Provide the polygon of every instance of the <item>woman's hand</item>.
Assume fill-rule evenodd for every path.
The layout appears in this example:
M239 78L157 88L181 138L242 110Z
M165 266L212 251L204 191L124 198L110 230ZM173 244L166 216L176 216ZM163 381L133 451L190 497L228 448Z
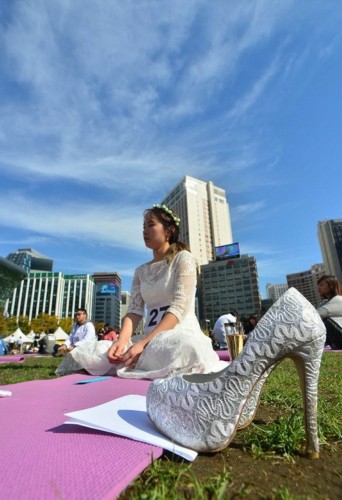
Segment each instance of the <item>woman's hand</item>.
M145 346L144 342L140 341L130 347L126 353L122 356L122 361L126 367L129 367L134 368Z
M109 362L113 364L121 363L122 361L122 357L126 351L126 347L127 343L122 341L120 343L120 338L119 340L113 343L109 350L107 355L108 357Z
M64 355L66 354L72 350L72 346L68 347L67 346L66 344L63 344L58 348L57 353L60 355Z
M120 334L119 339L113 343L108 352L107 356L110 363L115 364L124 362L123 357L127 350L127 347L133 332L141 319L141 316L133 313L128 313L124 318L122 324L122 328Z

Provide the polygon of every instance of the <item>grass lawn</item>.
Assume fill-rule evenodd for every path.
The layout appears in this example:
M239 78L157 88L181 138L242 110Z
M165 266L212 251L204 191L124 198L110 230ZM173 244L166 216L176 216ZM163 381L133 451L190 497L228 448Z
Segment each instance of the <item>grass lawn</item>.
M318 420L321 449L320 460L309 460L304 457L302 452L305 441L302 404L299 382L293 363L289 360L284 361L270 376L264 387L259 408L253 424L248 428L238 432L229 447L215 454L202 454L190 465L179 458L167 453L148 468L121 494L120 500L133 499L208 499L233 498L288 499L336 499L341 497L342 485L342 395L341 371L342 353L326 352L323 356L319 388ZM61 359L47 357L27 357L24 363L0 365L0 385L11 384L30 380L55 378L54 372Z

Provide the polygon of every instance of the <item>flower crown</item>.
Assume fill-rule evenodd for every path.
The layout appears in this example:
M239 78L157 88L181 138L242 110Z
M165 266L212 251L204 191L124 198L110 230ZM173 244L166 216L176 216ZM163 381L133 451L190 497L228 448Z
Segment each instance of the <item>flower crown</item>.
M175 215L172 210L167 207L166 205L155 204L154 203L153 208L157 208L162 210L168 215L171 217L174 223L178 228L180 224L180 218Z

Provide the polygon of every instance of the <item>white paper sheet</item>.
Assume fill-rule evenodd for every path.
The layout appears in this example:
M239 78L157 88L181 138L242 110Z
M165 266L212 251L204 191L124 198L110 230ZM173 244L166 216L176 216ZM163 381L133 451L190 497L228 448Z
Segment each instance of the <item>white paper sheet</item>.
M149 420L146 409L146 397L139 395L128 395L88 409L67 413L64 415L68 417L65 424L74 424L108 432L160 447L179 455L189 461L193 461L197 456L197 452L174 443L158 431Z

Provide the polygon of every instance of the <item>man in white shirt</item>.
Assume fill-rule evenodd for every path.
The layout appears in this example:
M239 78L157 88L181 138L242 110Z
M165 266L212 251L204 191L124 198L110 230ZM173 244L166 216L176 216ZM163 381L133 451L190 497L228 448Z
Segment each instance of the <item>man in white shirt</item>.
M229 313L219 317L216 322L213 329L212 334L214 338L219 345L219 349L227 349L227 345L226 334L231 334L235 333L235 328L236 318L233 314ZM227 324L230 326L225 327L225 324Z
M11 335L9 339L9 348L10 352L14 349L16 340L15 339L14 335Z
M17 341L17 344L19 352L22 353L23 351L23 346L24 340L22 336L23 335L19 335L19 337Z
M57 353L61 355L66 354L76 347L80 344L86 342L97 342L97 337L95 331L94 325L87 319L87 310L80 308L76 312L76 321L74 324L68 339L58 348Z

